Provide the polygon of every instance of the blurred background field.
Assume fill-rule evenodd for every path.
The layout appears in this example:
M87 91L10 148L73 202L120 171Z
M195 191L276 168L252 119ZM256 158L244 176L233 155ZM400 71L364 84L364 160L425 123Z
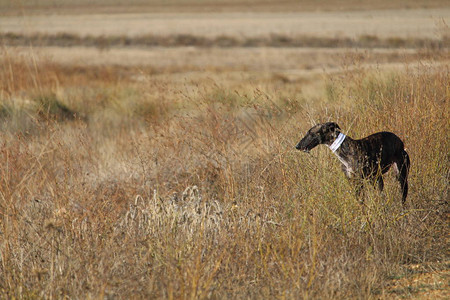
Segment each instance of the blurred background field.
M448 191L450 171L449 73L450 7L446 1L363 1L343 0L321 1L210 0L133 1L16 1L0 0L0 295L4 298L147 298L192 299L245 298L334 299L449 298L449 229ZM410 193L405 210L401 208L399 191L393 174L388 174L384 197L367 185L364 209L357 203L337 161L324 146L313 150L311 155L295 151L294 146L312 124L334 120L355 139L382 130L393 131L403 139L412 161Z

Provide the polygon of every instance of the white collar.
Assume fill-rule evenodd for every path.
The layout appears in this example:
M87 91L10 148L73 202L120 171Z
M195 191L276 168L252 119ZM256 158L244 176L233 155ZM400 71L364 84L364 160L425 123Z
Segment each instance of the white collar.
M346 135L339 133L338 137L335 140L330 146L327 145L333 153L339 148L345 139L346 137Z

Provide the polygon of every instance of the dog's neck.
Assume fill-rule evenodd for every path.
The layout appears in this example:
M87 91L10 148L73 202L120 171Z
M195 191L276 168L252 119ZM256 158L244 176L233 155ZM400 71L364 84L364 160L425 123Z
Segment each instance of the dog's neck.
M351 161L349 154L350 149L350 145L354 142L351 138L341 133L340 132L338 136L335 140L331 145L327 145L337 157L343 165L343 169L347 176L347 177L351 178L354 174L355 170Z
M341 133L340 132L338 136L331 145L327 145L334 154L344 141L346 137L346 135Z

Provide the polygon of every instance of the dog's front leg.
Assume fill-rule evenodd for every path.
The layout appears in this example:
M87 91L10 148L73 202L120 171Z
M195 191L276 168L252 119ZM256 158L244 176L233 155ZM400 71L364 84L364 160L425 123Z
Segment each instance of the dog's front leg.
M356 198L359 202L360 204L364 204L364 190L363 192L364 185L363 180L353 180L355 181L354 186L355 184L355 194Z
M353 169L349 163L344 164L344 162L341 167L342 167L342 171L343 171L350 184L354 187L355 191L355 198L361 203L359 204L364 204L364 195L363 191L364 183L363 178L360 178L359 176L354 173Z
M355 197L357 201L361 204L364 204L364 190L363 192L364 184L363 179L354 177L351 177L347 176L347 178L350 184L354 189L355 193Z

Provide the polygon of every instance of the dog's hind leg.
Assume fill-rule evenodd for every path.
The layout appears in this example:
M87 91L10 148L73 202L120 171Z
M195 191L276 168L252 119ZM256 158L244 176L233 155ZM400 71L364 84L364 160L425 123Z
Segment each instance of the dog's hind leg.
M365 194L363 190L364 186L364 184L362 180L354 180L355 193L356 199L361 203L359 204L364 204L364 200Z
M402 156L402 161L398 162L397 161L398 170L399 168L398 180L399 180L402 192L402 204L404 205L406 201L406 198L408 194L408 176L410 165L410 160L409 156L406 151L403 150Z
M378 188L380 192L383 192L384 187L384 183L383 179L381 175L379 175L378 177L377 175L376 181Z

